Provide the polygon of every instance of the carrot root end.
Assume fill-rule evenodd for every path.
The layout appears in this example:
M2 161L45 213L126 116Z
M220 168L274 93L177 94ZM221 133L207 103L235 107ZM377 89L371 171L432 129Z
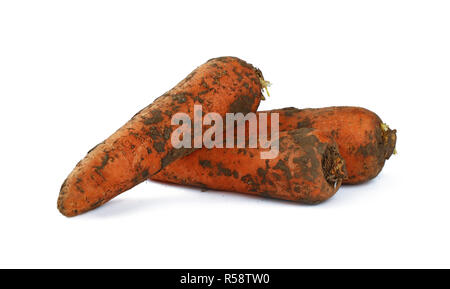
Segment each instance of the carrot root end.
M347 178L347 172L344 159L340 155L336 146L328 146L325 152L323 157L322 166L326 180L336 191L341 186L343 179Z

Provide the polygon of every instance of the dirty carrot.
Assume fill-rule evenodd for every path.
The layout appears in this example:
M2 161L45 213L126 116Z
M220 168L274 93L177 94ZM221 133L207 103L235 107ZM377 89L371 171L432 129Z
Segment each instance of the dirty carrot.
M326 107L328 108L308 109L287 108L269 111L270 112L279 112L279 122L280 130L286 130L309 127L317 129L333 137L338 145L340 153L345 160L348 173L348 177L342 182L345 184L355 184L362 183L374 178L380 173L384 166L386 160L388 160L395 151L396 141L396 130L392 130L382 121L378 115L371 111L360 107Z
M286 108L260 112L256 113L267 113L268 118L267 125L270 133L270 113L279 113L279 131L286 131L299 128L312 128L320 130L323 133L333 137L338 145L339 151L346 162L348 176L343 180L343 184L355 184L365 182L377 176L381 171L386 161L395 152L396 138L396 130L392 130L385 124L381 120L376 114L366 109L358 107L326 107L328 108L308 109ZM168 171L173 170L178 166L190 168L190 164L182 159L175 162L166 168L159 174L152 177L152 179L170 182L171 180L167 178ZM188 181L195 183L196 179L189 175L190 169L177 172L179 178ZM200 159L204 156L208 154L206 149L201 149L189 158L194 163L194 156Z
M281 132L279 136L279 153L277 157L272 159L260 159L261 148L218 148L198 150L187 156L178 160L150 179L186 185L198 186L203 188L237 192L312 204L319 203L328 199L335 194L346 175L344 161L339 154L337 146L333 139L316 129L301 129Z
M195 150L187 148L175 149L172 145L170 139L172 130L171 116L179 112L187 113L193 119L193 104L201 104L204 113L214 112L219 114L223 117L227 113L241 113L255 112L263 96L261 92L264 82L261 71L244 61L234 57L221 57L210 60L196 69L169 91L165 93L135 115L124 125L108 138L90 150L84 158L76 166L61 186L57 204L60 212L66 216L74 216L98 207L116 196L140 183L156 173L177 159L190 153Z

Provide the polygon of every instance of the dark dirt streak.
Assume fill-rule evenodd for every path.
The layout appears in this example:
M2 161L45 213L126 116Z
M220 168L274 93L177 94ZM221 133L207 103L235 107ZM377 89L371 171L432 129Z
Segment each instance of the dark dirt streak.
M212 168L212 165L210 161L208 160L199 160L199 164L204 168Z
M313 124L309 118L305 118L303 121L299 121L297 124L297 128L299 129L302 128L308 128L312 127L312 123Z
M181 104L186 102L188 97L192 97L192 94L187 92L181 92L172 96L172 100L178 102L178 104Z
M159 153L161 153L165 151L165 143L163 142L154 142L153 145L154 149Z
M102 171L107 164L109 159L110 159L109 155L110 154L106 153L102 160L102 162L100 166L96 166L95 168L95 172L99 175L105 180L105 178L102 173Z
M161 159L161 170L171 163L179 158L183 157L191 153L197 149L194 148L182 148L178 149L174 149L170 150L166 156Z
M302 172L302 176L307 180L311 182L313 182L319 177L319 173L320 163L315 156L313 150L309 151L307 154L303 156L294 158L293 161L295 163L299 166Z
M235 76L238 76L237 80L239 81L237 82L241 82L243 78L242 74L237 71L236 67L233 67L232 71L237 75ZM248 85L247 83L247 87L248 89Z
M144 179L146 179L149 175L148 169L144 170L141 174L141 177Z
M289 181L292 177L289 167L287 166L283 160L279 160L277 164L272 168L276 170L281 170L286 177Z
M316 136L312 135L308 135L309 133L313 131L313 129L309 128L303 128L301 129L289 131L289 133L292 137L293 139L296 144L302 147L314 147L319 142Z
M261 183L264 184L268 181L266 179L267 171L262 168L258 168L257 171L258 176L261 177Z
M272 176L274 177L276 181L280 181L281 180L281 176L278 174L274 172L272 172Z
M230 58L228 57L216 57L218 58L213 58L208 60L207 62L216 61L225 63L229 63L228 59Z
M146 125L150 125L158 123L162 121L163 119L162 113L161 110L157 109L155 109L151 111L152 117L148 118L144 118L144 124Z
M257 192L258 192L260 187L259 185L253 178L249 173L241 178L241 181L245 183L250 186L250 190L248 191Z
M197 96L197 99L201 100L202 99L198 96L201 96L210 92L210 89L207 89L200 91ZM203 102L203 101L204 100L200 101Z
M142 138L138 133L134 132L129 132L129 135L133 136L137 139L142 142L143 141Z
M163 133L163 137L165 140L169 140L172 132L172 128L170 127L165 127Z
M209 90L210 88L210 87L205 80L203 76L202 79L202 80L200 85L204 87L205 89Z
M245 114L251 112L252 108L255 98L254 96L242 95L238 96L237 96L236 100L230 105L229 110L230 113L238 113L240 112Z
M102 198L100 199L94 203L90 205L90 208L93 209L99 207L104 201L104 199Z
M163 137L163 136L158 130L156 127L151 127L147 133L146 134L150 136L153 140L157 140Z
M232 171L230 169L226 168L224 168L222 163L218 163L217 166L218 171L217 175L219 176L223 175L227 176L231 176L232 175Z
M88 154L94 150L99 146L105 143L104 141L100 143L95 146L88 151L87 154Z
M65 187L67 183L68 180L67 177L61 186L60 190L62 193L63 195L65 192L63 190Z

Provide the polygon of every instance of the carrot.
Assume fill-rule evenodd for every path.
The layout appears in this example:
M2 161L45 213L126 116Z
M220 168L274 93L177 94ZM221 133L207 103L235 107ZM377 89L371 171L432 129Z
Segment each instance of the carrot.
M210 60L196 69L169 91L165 93L139 112L107 139L90 150L69 175L62 185L57 203L59 211L66 216L74 216L98 207L123 192L131 188L157 173L162 169L177 159L190 153L196 149L187 148L175 149L172 145L170 139L172 130L171 118L175 113L182 112L187 114L193 119L193 104L201 104L204 113L213 112L217 113L223 117L227 113L234 113L239 112L246 113L256 111L260 101L263 97L261 90L264 82L261 71L244 61L234 57L221 57Z
M365 182L377 176L381 171L385 162L395 152L396 136L396 130L389 129L376 114L366 109L357 107L329 107L317 109L304 109L288 108L264 111L268 115L267 126L270 133L270 113L279 113L279 131L286 131L299 128L314 128L329 136L333 137L338 145L339 151L346 163L348 176L343 180L343 184L355 184ZM195 175L191 175L191 166L190 162L195 163L194 157L201 159L212 154L205 149L201 149L189 158L189 162L181 158L150 179L162 181L173 182L173 178L169 179L169 171L174 171L176 176L189 184L195 184L199 182ZM186 170L177 170L176 167L182 167ZM219 150L214 152L219 155Z
M280 130L286 130L309 127L317 129L333 137L338 145L340 153L345 160L348 173L348 177L342 182L345 184L356 184L365 182L376 177L381 171L385 163L395 151L396 141L396 130L392 130L374 113L366 109L358 107L326 107L328 108L310 109L305 109L287 108L269 111L279 113Z
M337 146L332 138L318 130L308 129L301 129L281 132L279 138L279 153L277 157L272 159L260 159L261 148L224 148L202 149L178 160L150 179L186 185L190 185L213 189L238 192L311 204L322 202L334 195L339 188L342 180L346 176L344 160L339 155Z

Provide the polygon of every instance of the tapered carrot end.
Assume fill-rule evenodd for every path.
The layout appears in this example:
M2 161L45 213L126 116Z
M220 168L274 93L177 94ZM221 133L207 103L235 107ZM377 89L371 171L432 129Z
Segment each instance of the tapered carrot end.
M67 198L67 188L66 186L67 182L67 178L62 185L60 191L57 202L57 207L61 214L68 217L75 216L75 214L69 210L67 210L65 205L65 201Z
M61 214L67 217L73 217L84 213L88 211L97 208L107 201L104 199L100 199L97 201L92 203L89 207L81 206L79 204L79 200L77 201L76 194L72 193L67 186L65 182L61 188L57 203L57 207Z
M69 200L70 202L70 196L69 191L67 186L68 180L66 179L62 185L60 191L57 202L57 207L61 214L67 217L72 217L77 215L80 213L75 209L70 209Z

